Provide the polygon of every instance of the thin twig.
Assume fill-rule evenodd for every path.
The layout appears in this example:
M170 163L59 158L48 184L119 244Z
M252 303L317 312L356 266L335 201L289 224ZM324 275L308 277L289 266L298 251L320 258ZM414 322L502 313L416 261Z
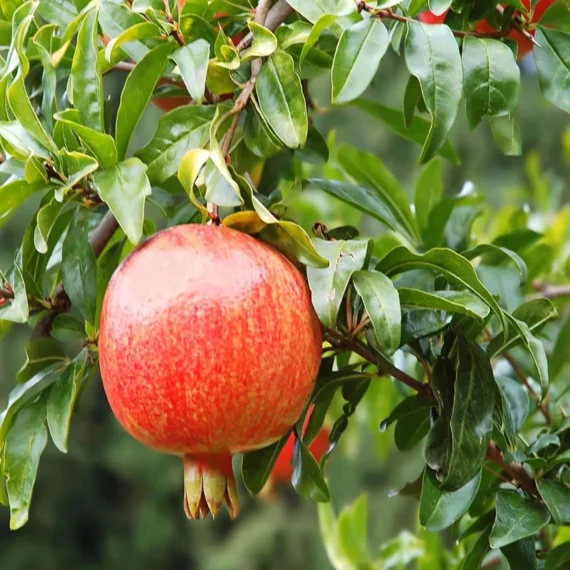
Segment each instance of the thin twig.
M557 299L566 297L570 297L570 284L554 285L546 283L541 280L535 280L532 284L533 289L538 293L528 296L527 300L531 300L539 298Z
M268 10L264 25L269 30L274 31L294 12L293 8L284 0L279 0ZM253 39L253 35L250 31L238 44L237 47L238 51L243 50L251 45Z
M537 495L537 490L535 481L531 477L524 469L522 465L518 465L505 462L504 459L503 453L495 442L490 442L487 452L487 458L495 463L515 482L530 495Z
M519 380L527 389L536 402L548 425L551 425L552 421L550 412L547 407L541 399L540 395L537 393L531 385L526 375L514 358L509 352L504 352L503 356L508 363Z

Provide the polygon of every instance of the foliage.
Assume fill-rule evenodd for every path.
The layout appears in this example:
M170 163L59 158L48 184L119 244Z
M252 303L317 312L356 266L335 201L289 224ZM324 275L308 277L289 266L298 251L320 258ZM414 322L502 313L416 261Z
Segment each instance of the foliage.
M534 218L524 209L482 219L483 198L472 191L444 198L440 161L459 161L448 139L463 99L471 129L488 118L499 149L508 155L520 152L520 131L516 116L520 77L515 47L505 39L513 28L530 37L536 31L535 59L540 86L548 102L569 111L570 11L558 0L535 24L519 1L505 7L454 2L445 25L426 25L415 18L428 6L421 1L376 4L343 0L325 5L309 0L261 0L254 11L247 2L136 0L132 1L34 0L27 2L1 2L0 142L3 150L0 224L28 199L39 198L38 207L5 274L0 272L0 336L15 323L33 328L24 364L0 421L1 476L0 501L10 508L13 530L26 524L40 458L50 436L57 448L65 453L74 406L97 367L98 323L102 299L112 272L140 240L157 230L149 205L159 208L162 225L211 221L247 232L279 249L305 272L325 335L321 369L310 404L316 407L302 440L293 428L296 438L292 484L300 495L318 501L325 546L337 568L398 567L477 569L493 556L504 556L512 568L563 567L570 557L564 543L552 548L558 529L569 522L566 362L568 325L551 300L568 294L561 284L568 278L566 212L542 211ZM403 385L390 417L376 417L384 429L393 423L396 447L405 452L422 445L426 463L416 482L402 487L402 493L417 495L420 527L416 537L404 534L372 556L366 542L366 498L360 498L336 518L327 503L331 495L322 470L375 383ZM350 104L419 146L420 171L413 206L399 181L376 156L325 138L314 125L309 79L329 73L332 105ZM314 225L312 239L285 207L300 191L324 191L379 222L373 237L361 237L356 227ZM389 49L400 55L410 74L400 111L363 98ZM262 489L284 440L243 457L243 479L252 494ZM171 100L150 141L140 142L138 126L149 103ZM334 418L328 453L317 464L307 447L327 416ZM436 532L453 527L459 544L445 552ZM109 78L127 73L119 98L107 97ZM482 16L494 25L492 32L474 30ZM446 2L428 7L439 14L451 7Z

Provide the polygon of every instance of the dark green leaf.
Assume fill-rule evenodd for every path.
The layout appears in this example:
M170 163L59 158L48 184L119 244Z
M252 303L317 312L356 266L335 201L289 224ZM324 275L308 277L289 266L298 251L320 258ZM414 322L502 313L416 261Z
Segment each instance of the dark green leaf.
M388 32L381 20L377 18L369 18L356 23L344 30L338 43L332 66L332 102L337 104L346 103L355 99L361 95L370 84L389 45L390 39Z
M293 486L300 495L318 502L328 502L330 499L329 491L318 463L300 438L296 434L293 457L293 471L291 481Z
M570 522L570 489L563 483L559 481L544 479L540 479L536 482L540 494L549 509L556 524L561 525Z
M341 167L355 182L359 183L376 192L378 196L390 210L393 216L411 239L416 241L419 237L418 228L410 207L406 194L396 178L374 154L362 152L352 147L342 145L337 152L337 159Z
M57 448L64 453L67 453L67 442L72 414L82 381L84 380L87 362L88 353L87 349L83 349L81 353L77 356L73 363L65 369L52 389L47 404L47 421L52 438Z
M416 184L414 204L417 223L424 242L430 230L429 221L429 217L430 213L434 207L440 200L443 193L441 162L439 159L434 159L428 163L422 171L418 179Z
M570 561L570 543L566 542L567 543L560 544L549 553L545 563L544 570L562 570L564 564Z
M398 449L403 452L412 450L417 444L427 436L430 428L430 408L424 405L420 405L410 410L404 415L397 420L394 431L394 440Z
M264 487L270 475L274 464L290 435L288 432L284 437L270 446L254 451L243 454L242 465L242 475L244 484L248 490L253 495L258 494Z
M404 138L418 144L423 145L430 133L430 122L420 117L416 117L410 127L406 127L405 121L402 111L390 108L378 103L360 98L352 102L351 104L380 120L390 127L395 133ZM446 140L439 150L436 151L436 155L439 155L455 164L459 164L459 159L450 142Z
M535 39L542 46L534 48L534 56L541 89L544 95L550 102L566 112L570 112L570 34L565 32L541 27L537 27Z
M423 147L420 162L425 163L435 156L445 142L456 117L462 94L462 81L461 58L456 40L448 26L435 26L414 22L409 24L405 45L405 57L407 66L411 74L419 79L425 104L432 118L432 123Z
M172 50L172 44L166 43L148 52L136 65L129 75L122 91L120 104L117 112L116 127L116 142L119 161L124 159L127 153L129 143L136 127L152 95L155 86L165 70L169 55Z
M58 314L52 324L51 336L56 340L63 343L75 343L78 341L83 341L86 336L84 324L75 317L68 314Z
M182 47L173 54L172 58L176 63L179 69L186 87L190 95L195 102L200 105L204 96L206 81L206 77L210 52L210 47L207 41L203 39L197 39L191 43Z
M540 530L550 521L550 512L534 498L526 498L513 491L502 490L497 493L496 504L496 517L490 537L491 548L500 548L524 538L535 535Z
M491 549L489 542L491 530L490 524L487 529L481 534L461 564L460 570L480 570L481 567L486 556Z
M330 262L327 268L307 268L307 275L312 294L312 301L320 320L326 328L335 328L337 315L347 287L351 277L354 272L362 269L368 256L370 240L335 241L313 240L316 250L321 256Z
M535 541L534 537L528 537L508 545L502 548L501 550L507 559L509 563L511 570L515 570L524 568L526 570L536 570L537 566L537 562L535 548Z
M67 358L62 348L59 344L48 338L31 339L26 347L25 352L25 362L17 373L16 378L17 382L21 384L27 381L47 367L56 364L62 364L66 362Z
M459 489L453 492L441 491L436 475L427 467L424 474L419 511L420 523L432 532L440 531L450 526L467 512L478 490L481 480L481 473L479 472L467 483Z
M352 276L355 288L362 299L373 326L376 339L381 349L390 354L396 351L400 346L401 334L401 313L398 292L390 279L381 273L374 271L356 271Z
M10 522L10 528L15 531L25 525L27 521L40 457L47 443L47 431L45 427L46 409L45 399L41 399L34 404L19 411L7 436L4 449L2 466L7 479L6 485L10 504L11 517Z
M452 291L446 290L440 291L428 292L417 289L399 288L400 301L401 307L413 307L419 309L427 309L467 315L480 321L484 320L489 313L489 309L488 305L480 300L480 298L471 293L463 291Z
M467 35L463 43L462 56L463 70L465 79L464 88L468 118L471 129L475 128L480 122L483 116L510 116L515 110L517 105L520 86L520 71L513 52L503 41L493 39L477 38Z
M96 290L97 278L96 273L97 267L96 258L88 239L87 231L84 224L77 220L70 228L63 243L62 254L62 277L65 290L72 303L89 323L94 324L96 313Z
M260 107L265 118L273 130L286 146L292 148L303 147L307 138L308 122L306 104L299 76L295 73L292 56L284 52L279 52L269 57L263 66L256 83L256 91Z
M498 376L496 380L501 396L502 403L503 429L506 437L513 446L516 444L516 437L528 415L530 410L530 399L528 393L519 382L508 377Z

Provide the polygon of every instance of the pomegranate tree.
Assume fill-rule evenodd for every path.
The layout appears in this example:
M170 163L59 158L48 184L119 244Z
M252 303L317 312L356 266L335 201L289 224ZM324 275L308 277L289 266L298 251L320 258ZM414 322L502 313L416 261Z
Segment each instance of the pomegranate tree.
M107 397L117 419L129 434L151 448L180 456L184 464L184 508L189 519L216 516L225 500L232 518L237 517L239 508L231 462L232 455L263 447L283 437L299 417L311 393L319 367L322 341L319 322L312 308L309 290L299 271L277 251L249 236L221 226L183 225L160 232L136 249L116 271L106 293L102 310L99 347L102 378Z

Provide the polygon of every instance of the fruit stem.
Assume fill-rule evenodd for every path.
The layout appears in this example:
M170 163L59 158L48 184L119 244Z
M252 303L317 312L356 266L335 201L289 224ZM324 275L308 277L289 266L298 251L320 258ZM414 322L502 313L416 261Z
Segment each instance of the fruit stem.
M232 467L232 458L230 454L211 454L209 455L187 455L183 457L184 473L184 508L187 516L190 520L205 519L210 512L215 520L224 502L226 503L231 519L235 519L239 514L239 502L235 480Z

